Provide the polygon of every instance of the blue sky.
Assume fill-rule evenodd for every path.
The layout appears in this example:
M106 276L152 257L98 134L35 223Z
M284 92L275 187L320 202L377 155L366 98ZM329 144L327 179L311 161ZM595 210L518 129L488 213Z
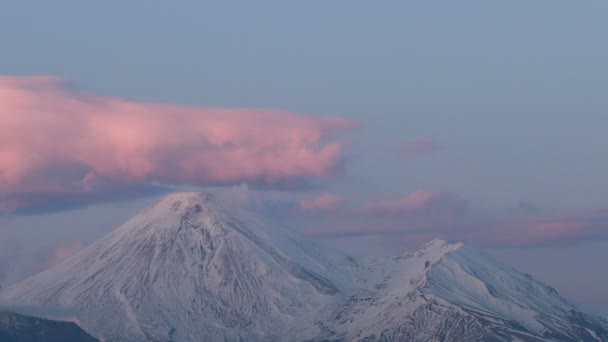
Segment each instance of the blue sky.
M20 1L4 5L0 13L0 74L18 76L49 75L66 79L90 93L145 102L159 102L193 106L239 108L268 108L314 116L334 116L358 121L362 126L348 135L352 146L343 170L313 192L335 194L356 206L375 196L405 196L419 190L454 194L468 202L471 219L457 220L457 226L479 225L497 218L502 222L521 218L574 217L597 222L583 238L569 237L530 246L505 249L499 256L542 277L574 297L581 277L600 285L608 280L597 268L607 256L606 229L592 212L607 208L604 180L608 167L606 155L608 116L608 49L604 41L608 34L607 1L522 1L494 2L468 1L404 1L226 2L106 1L96 4L74 1L33 2ZM146 198L129 205L104 204L74 211L52 213L48 222L62 226L65 238L88 239L99 235L65 227L72 224L84 225L122 210L116 221L142 206ZM43 225L41 217L7 215L0 219L5 240L40 236L31 225ZM436 148L413 157L399 152L401 144L431 140ZM563 249L568 248L575 281L566 272L559 276L554 265ZM588 285L583 301L596 300L608 305L608 294L598 286ZM39 245L50 244L52 239L41 238ZM586 267L576 269L586 259Z
M58 1L49 4L18 2L2 10L0 37L3 48L0 70L3 74L60 76L98 93L143 100L209 106L278 108L302 113L335 115L360 120L366 125L357 140L359 157L348 171L354 178L370 178L382 189L393 189L396 183L405 191L433 185L494 206L507 206L520 201L532 201L543 207L585 208L602 204L603 190L599 183L608 168L603 157L605 112L608 105L605 95L608 51L602 42L608 31L604 16L608 3L592 0L579 5L568 1L511 2L499 4L480 1L431 3L413 2L317 2L297 3L272 2L263 6L253 3L208 4L196 1L182 2L180 6L158 1L146 3L109 1L94 6L77 1ZM432 138L445 146L441 154L412 166L405 162L392 163L390 149L400 139ZM450 173L447 178L445 165L449 165ZM391 168L376 168L391 163Z

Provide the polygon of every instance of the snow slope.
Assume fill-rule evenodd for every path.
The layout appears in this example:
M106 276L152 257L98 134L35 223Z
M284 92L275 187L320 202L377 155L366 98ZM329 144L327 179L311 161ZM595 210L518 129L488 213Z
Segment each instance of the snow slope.
M17 303L46 304L80 309L83 313L79 319L83 328L98 337L110 340L144 341L149 339L195 341L223 338L237 340L244 336L255 339L270 335L278 336L299 317L328 302L339 291L337 285L330 280L335 262L326 261L313 244L304 245L287 230L263 223L245 214L237 216L226 212L206 194L182 193L167 196L152 208L138 215L107 236L65 262L5 290L1 296Z
M394 341L510 341L519 339L525 341L608 341L608 323L600 318L583 314L561 297L554 289L488 257L472 248L459 243L452 244L442 240L434 240L414 251L394 258L376 262L371 268L376 275L376 284L353 296L335 312L335 316L328 322L324 338L341 340Z
M99 340L114 341L305 341L515 341L608 341L608 322L580 313L549 287L520 272L492 260L463 244L434 240L416 250L396 257L356 261L319 245L283 227L278 226L243 210L226 209L208 193L181 193L167 196L150 209L144 211L102 239L61 264L0 292L0 299L21 305L45 305L78 310L77 323Z

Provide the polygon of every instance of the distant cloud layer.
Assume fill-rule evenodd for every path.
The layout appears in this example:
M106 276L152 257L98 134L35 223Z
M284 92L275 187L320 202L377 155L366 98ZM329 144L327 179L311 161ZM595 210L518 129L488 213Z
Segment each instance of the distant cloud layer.
M413 192L401 197L393 198L378 199L370 202L361 209L362 214L377 216L395 216L419 214L436 215L449 215L465 213L468 208L468 202L456 195L447 193L421 190Z
M310 235L330 238L374 236L384 237L388 240L399 240L422 236L431 237L448 237L456 231L463 232L462 223L470 218L468 201L455 194L438 191L420 190L400 196L379 196L370 199L360 207L351 209L349 215L342 215L346 218L345 222L309 231Z
M470 208L470 202L455 194L435 191L421 190L398 196L382 196L371 199L359 209L351 209L346 221L340 223L309 231L310 235L329 238L343 238L376 236L385 240L388 245L393 244L397 245L406 241L422 241L437 237L458 241L480 242L488 245L505 246L532 246L552 244L569 241L608 238L608 210L600 210L578 213L565 213L550 215L542 215L530 214L525 216L508 214L486 217Z
M357 125L354 121L330 117L309 117L282 111L253 109L221 109L140 102L96 95L76 90L60 79L49 77L0 77L0 213L31 209L51 203L59 207L73 202L94 201L104 198L114 198L120 193L135 195L148 191L156 184L217 185L247 183L260 186L289 186L332 175L339 170L344 160L346 143L340 139L340 133L349 131Z
M608 239L608 210L597 210L582 213L541 216L536 216L525 218L515 218L497 219L486 222L481 222L469 233L484 243L519 246L526 245L539 245L564 241L599 239Z
M342 203L342 199L338 196L326 193L321 195L317 197L301 199L298 204L299 209L303 212L329 212L337 210Z

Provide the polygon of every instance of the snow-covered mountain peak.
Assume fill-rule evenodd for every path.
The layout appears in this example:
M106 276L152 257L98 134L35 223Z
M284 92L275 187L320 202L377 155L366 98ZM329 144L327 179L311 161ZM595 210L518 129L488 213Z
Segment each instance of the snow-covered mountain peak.
M404 260L415 258L419 259L424 258L434 263L440 259L444 254L458 250L465 245L461 242L452 243L442 239L438 238L430 241L412 251L407 252L393 258L395 261Z
M164 208L169 209L176 211L182 211L194 209L197 206L204 206L209 203L213 199L213 195L209 193L201 192L179 192L175 193L172 193L165 196L158 201L154 207L158 209Z
M281 333L279 327L287 328L303 315L328 302L340 291L334 280L341 281L335 269L315 243L281 226L270 223L252 213L233 212L224 208L207 193L179 193L166 196L125 223L100 240L64 262L1 292L0 298L21 303L49 304L78 309L90 314L79 318L85 329L110 340L216 340L221 336L237 340L241 336L258 337ZM191 317L204 318L206 324L202 325Z
M192 217L208 215L219 212L224 211L221 202L217 200L212 193L202 192L179 192L166 195L159 200L150 208L142 212L145 216L149 217L162 218L168 216L173 218L177 216L183 216Z
M223 207L222 203L212 193L200 192L179 192L166 195L150 207L143 210L115 230L112 234L121 238L128 236L143 236L154 235L172 239L173 235L179 233L184 233L184 229L190 230L197 236L201 234L211 234L210 237L220 238L228 236L226 232L237 230L246 219ZM258 228L261 235L269 233L269 229L281 235L280 228L250 225L250 228Z

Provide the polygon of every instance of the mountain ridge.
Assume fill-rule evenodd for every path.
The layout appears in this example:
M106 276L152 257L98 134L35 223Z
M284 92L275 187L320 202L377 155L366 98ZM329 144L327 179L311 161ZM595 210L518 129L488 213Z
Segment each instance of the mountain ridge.
M263 340L324 341L464 341L480 339L503 341L518 339L544 341L556 338L566 341L608 341L608 323L580 312L557 294L554 289L506 266L491 260L468 245L436 239L412 251L390 258L375 258L363 261L325 249L313 241L244 210L224 207L211 193L179 193L169 195L120 226L108 235L62 263L0 292L0 299L28 304L60 306L80 310L79 322L85 330L101 340L159 340L182 341L213 340Z

